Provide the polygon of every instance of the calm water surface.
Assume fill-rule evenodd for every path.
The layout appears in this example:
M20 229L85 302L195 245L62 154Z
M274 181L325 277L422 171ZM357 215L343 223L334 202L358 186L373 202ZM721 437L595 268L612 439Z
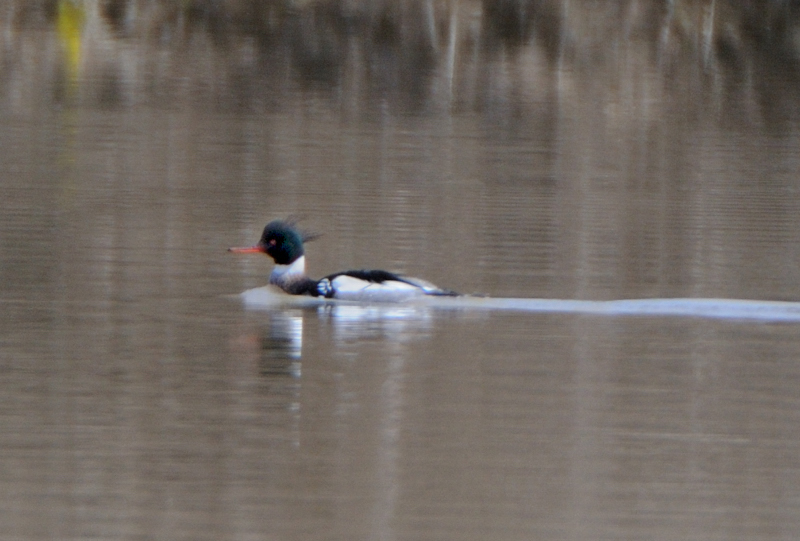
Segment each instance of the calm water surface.
M225 248L256 241L265 221L293 214L322 236L306 248L312 276L349 268L379 267L418 275L459 291L495 296L598 300L679 297L798 300L800 233L798 93L793 71L749 52L732 65L676 45L672 20L661 21L655 40L633 10L625 38L598 50L607 29L583 27L579 8L554 42L524 24L502 40L478 3L397 12L387 22L362 14L275 15L279 30L217 29L206 19L118 13L64 2L56 12L30 7L5 14L0 122L0 537L4 539L560 539L789 540L800 533L800 333L796 324L671 317L618 317L428 309L405 306L289 307L247 311L236 295L265 282L271 265L266 258L235 258Z

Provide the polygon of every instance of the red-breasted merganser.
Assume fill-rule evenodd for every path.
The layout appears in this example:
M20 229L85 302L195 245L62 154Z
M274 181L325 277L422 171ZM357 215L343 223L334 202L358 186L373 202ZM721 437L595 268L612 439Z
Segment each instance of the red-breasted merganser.
M383 270L356 270L334 273L317 280L308 277L305 272L304 242L311 240L316 236L301 232L292 221L275 220L267 224L258 243L254 246L230 248L229 252L240 253L262 253L271 257L276 264L270 275L269 283L292 295L302 295L349 300L400 300L417 295L454 296L459 295L453 291L442 289L421 279L404 276Z

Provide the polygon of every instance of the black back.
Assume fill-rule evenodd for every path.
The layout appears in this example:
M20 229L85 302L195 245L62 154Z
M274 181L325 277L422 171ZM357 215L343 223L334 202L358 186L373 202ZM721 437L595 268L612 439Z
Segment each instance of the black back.
M331 280L339 276L348 276L370 282L375 283L381 283L387 281L398 281L408 283L402 276L385 270L372 270L363 269L359 270L352 270L335 273L324 277Z
M415 278L403 276L398 274L383 270L372 270L363 269L359 270L351 270L332 274L322 278L331 281L340 276L347 276L363 280L374 283L382 283L386 281L397 281L417 287L423 290L426 295L441 296L459 296L459 293L454 291L440 288L426 281Z

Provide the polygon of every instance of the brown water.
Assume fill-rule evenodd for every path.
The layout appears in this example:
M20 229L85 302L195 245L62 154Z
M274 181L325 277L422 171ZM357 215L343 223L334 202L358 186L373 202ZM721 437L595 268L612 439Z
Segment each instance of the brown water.
M707 36L698 30L694 42L683 12L665 14L643 1L611 14L577 3L531 2L519 21L475 3L408 3L390 13L356 7L264 12L250 24L234 2L227 15L148 3L11 3L0 17L0 308L0 539L662 539L789 540L800 534L800 336L797 325L680 317L619 317L370 307L246 310L235 295L265 282L270 266L266 258L234 258L225 248L255 241L267 220L292 214L323 236L307 247L311 275L349 268L376 267L411 273L456 290L497 296L584 299L695 297L796 300L800 279L799 116L796 59L743 41L707 52Z

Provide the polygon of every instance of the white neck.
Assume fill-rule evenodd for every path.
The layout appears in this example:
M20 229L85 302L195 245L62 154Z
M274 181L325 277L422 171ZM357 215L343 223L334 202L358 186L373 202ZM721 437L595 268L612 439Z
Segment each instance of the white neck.
M289 265L275 265L270 275L269 282L271 284L278 285L294 279L304 277L305 275L305 256L302 256Z

